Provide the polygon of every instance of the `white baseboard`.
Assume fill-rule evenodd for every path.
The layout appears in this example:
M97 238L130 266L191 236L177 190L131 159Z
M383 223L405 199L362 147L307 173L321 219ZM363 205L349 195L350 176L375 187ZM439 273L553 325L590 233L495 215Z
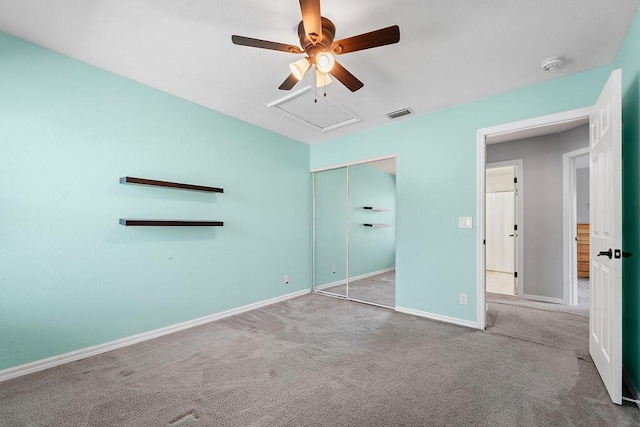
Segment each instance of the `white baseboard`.
M321 285L316 286L315 289L316 290L323 290L331 287L336 286L343 284L347 283L346 282L345 280L340 280L338 281L332 282Z
M396 270L395 267L391 267L384 269L352 277L349 278L350 283L351 282L366 278L380 274ZM347 283L344 279L325 284L319 285L314 288L317 290L321 290Z
M565 300L561 298L554 298L542 296L528 294L524 294L523 293L522 298L534 301L538 301L543 302L565 305Z
M422 311L401 307L396 307L395 310L402 313L409 314L417 316L452 324L478 329L479 327L477 322L460 319L442 315Z
M150 331L85 348L5 369L0 371L0 382L47 369L67 363L79 360L155 338L204 324L225 318L310 293L310 289L303 290L236 308L184 322Z
M349 278L350 281L355 281L373 276L380 274L396 270L395 269L395 267L391 267L387 268L372 272L352 277Z
M628 376L627 372L624 368L624 365L622 370L623 376L623 380L632 394L632 398L636 400L636 404L640 410L640 394L639 390L633 380Z

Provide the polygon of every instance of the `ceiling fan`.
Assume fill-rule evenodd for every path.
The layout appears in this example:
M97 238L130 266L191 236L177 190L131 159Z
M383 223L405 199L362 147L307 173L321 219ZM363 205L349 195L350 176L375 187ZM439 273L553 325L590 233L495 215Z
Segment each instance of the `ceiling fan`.
M295 54L307 54L304 58L290 64L291 73L280 86L280 90L290 90L300 81L312 65L316 65L316 86L323 86L331 82L329 73L354 93L365 85L335 60L334 56L391 44L398 43L400 39L399 27L396 25L351 37L334 41L335 31L335 25L328 19L321 16L320 7L320 0L299 0L302 16L302 20L298 26L298 32L301 48L297 46L236 35L232 35L232 43L239 45L274 50Z

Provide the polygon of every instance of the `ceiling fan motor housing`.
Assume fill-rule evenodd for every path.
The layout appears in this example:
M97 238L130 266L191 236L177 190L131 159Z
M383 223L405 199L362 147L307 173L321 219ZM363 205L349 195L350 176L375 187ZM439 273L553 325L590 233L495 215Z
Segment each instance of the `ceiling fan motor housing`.
M336 27L330 20L321 16L320 5L320 0L300 0L302 19L298 26L298 34L300 42L300 47L293 45L237 35L232 35L232 42L237 45L273 50L295 54L307 54L304 58L289 65L291 73L279 87L280 90L291 90L313 64L316 68L316 73L320 73L324 83L327 79L326 73L329 73L352 92L357 91L365 85L337 61L334 56L378 47L400 42L400 32L398 24L365 33L334 41Z
M322 29L322 38L319 42L311 40L310 36L305 33L303 22L301 21L298 27L298 35L300 40L300 44L309 56L311 62L315 64L315 58L318 53L322 52L329 51L333 42L335 35L335 25L328 19L324 17L321 17Z

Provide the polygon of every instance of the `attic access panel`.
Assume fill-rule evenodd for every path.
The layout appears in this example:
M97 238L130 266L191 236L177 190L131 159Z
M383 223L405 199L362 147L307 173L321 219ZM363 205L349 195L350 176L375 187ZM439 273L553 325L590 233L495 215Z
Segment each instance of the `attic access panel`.
M314 93L313 88L310 86L302 90L272 103L267 106L291 118L308 124L324 132L355 123L360 122L362 119L351 112L345 107L332 100L328 96L324 96L319 89L317 96ZM313 101L317 98L317 102Z

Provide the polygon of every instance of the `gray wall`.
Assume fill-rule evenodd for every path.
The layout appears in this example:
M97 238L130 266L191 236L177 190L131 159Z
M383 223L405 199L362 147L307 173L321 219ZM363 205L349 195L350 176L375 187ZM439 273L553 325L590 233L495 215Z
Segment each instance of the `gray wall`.
M577 223L589 223L589 184L590 186L589 177L589 168L576 169L577 201Z
M559 299L563 299L562 239L562 154L588 146L588 126L584 125L577 128L557 134L504 143L487 145L487 163L518 159L523 159L522 179L524 184L524 227L520 227L524 232L524 288L520 290L525 294Z

